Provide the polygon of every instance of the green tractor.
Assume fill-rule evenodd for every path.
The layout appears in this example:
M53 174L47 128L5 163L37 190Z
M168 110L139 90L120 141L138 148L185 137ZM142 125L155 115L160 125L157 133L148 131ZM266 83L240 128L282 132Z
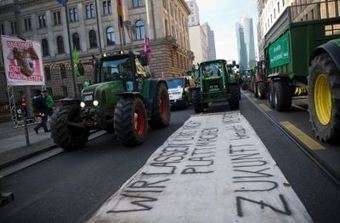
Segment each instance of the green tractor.
M170 106L167 88L167 84L165 80L151 78L150 72L145 67L146 63L144 57L136 55L130 52L129 54L112 55L103 57L96 62L95 71L95 78L96 84L90 85L84 88L81 95L81 100L77 99L68 98L61 100L62 106L56 111L51 120L51 136L57 145L67 150L77 149L83 147L87 141L90 131L95 130L105 130L115 133L117 137L124 145L131 146L143 143L146 139L149 125L154 128L164 127L169 125L170 117Z
M238 66L233 61L233 64L229 64L224 60L214 60L210 61L203 62L199 65L198 72L198 87L194 89L193 97L193 101L194 107L196 113L200 113L212 103L224 102L228 102L231 109L234 110L239 108L240 92L239 82L239 78L235 75L233 75L233 68Z

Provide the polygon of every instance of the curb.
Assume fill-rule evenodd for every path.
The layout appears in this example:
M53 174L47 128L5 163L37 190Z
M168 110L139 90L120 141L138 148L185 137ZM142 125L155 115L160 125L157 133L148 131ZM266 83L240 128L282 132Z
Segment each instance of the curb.
M29 146L25 146L14 149L4 152L0 154L0 170L2 170L7 168L18 163L39 155L50 151L54 149L59 148L53 141L51 138L49 138L33 144ZM105 134L107 132L105 131L97 131L99 132L95 132L90 135L88 140L90 141Z

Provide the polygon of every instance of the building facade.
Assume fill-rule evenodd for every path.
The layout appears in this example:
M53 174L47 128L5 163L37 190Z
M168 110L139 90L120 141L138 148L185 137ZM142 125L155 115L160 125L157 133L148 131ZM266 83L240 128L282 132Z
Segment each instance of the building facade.
M215 40L214 32L210 27L208 23L204 23L202 26L202 27L206 34L207 38L208 52L207 59L210 60L215 60L216 58Z
M236 24L237 45L239 60L240 70L252 69L252 68L256 62L255 48L254 39L253 23L251 18L243 17L242 17L240 22Z
M257 30L258 38L259 55L260 59L264 58L264 43L266 35L284 12L289 6L289 14L291 22L295 22L310 21L328 18L332 18L339 17L340 5L340 0L257 0L258 18ZM329 30L332 32L334 30Z
M197 26L193 26L189 27L189 32L190 42L191 48L194 53L194 62L192 62L196 65L204 61L208 60L208 40L207 34L206 32L201 25L195 25Z
M98 57L102 53L108 53L121 50L121 46L125 50L143 51L144 36L149 37L151 49L150 70L157 77L179 75L192 68L193 54L190 49L188 22L190 10L184 0L123 0L124 24L124 34L120 37L116 0L68 0L68 9L71 46L79 51L81 61L85 70L85 76L76 77L77 91L79 93L85 80L93 80L93 56ZM41 43L46 81L46 87L55 98L73 95L73 89L71 69L69 60L70 56L65 10L56 0L19 0L19 20L15 15L13 0L0 1L0 31L2 35L16 36L19 32L23 38L37 41ZM5 74L4 74L3 64L0 68L0 103L6 103L7 99Z
M189 16L189 20L188 24L190 28L190 26L195 26L200 25L200 23L199 8L196 1L197 0L190 0L185 2L187 3L187 4L190 9L191 13Z
M189 29L190 43L191 49L194 53L195 58L194 60L194 64L200 63L203 61L216 59L216 53L215 44L214 33L207 22L201 25L200 21L199 12L199 8L196 0L186 0L187 4L191 11L189 18Z

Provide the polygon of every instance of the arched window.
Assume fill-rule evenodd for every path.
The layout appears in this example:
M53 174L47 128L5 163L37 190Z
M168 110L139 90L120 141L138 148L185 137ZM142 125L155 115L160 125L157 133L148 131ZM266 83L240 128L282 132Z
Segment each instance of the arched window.
M57 39L57 46L58 54L62 54L65 53L64 46L63 38L62 36L58 36Z
M73 46L76 50L80 51L80 43L79 34L77 33L73 33L72 38Z
M108 46L116 44L115 43L115 32L114 28L110 26L110 28L109 26L106 30L107 44Z
M95 48L97 47L97 43L96 32L94 30L90 30L89 33L89 38L90 48Z
M47 39L42 39L42 45L41 43L42 47L43 56L49 56L49 48Z
M145 31L144 22L143 20L137 20L135 24L136 30L136 40L141 40L143 39L145 35Z

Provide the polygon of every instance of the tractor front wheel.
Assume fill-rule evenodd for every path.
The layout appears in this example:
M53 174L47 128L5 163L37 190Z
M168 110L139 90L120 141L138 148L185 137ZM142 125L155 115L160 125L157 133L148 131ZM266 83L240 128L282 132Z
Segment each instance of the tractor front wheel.
M150 121L150 125L154 128L160 128L168 126L170 121L170 104L169 97L166 85L164 83L160 83L157 88L156 94L154 98L153 105L153 109L152 116Z
M240 92L239 86L237 85L230 85L229 88L231 96L231 97L228 101L229 105L231 110L235 110L239 109Z
M202 100L200 90L195 90L193 93L193 101L195 113L199 113L203 112L204 106L202 102ZM208 105L205 106L208 107Z
M137 145L142 143L145 141L147 134L147 116L145 106L142 100L138 98L121 98L117 103L114 113L114 124L115 130L117 137L124 145L131 146Z
M314 58L311 64L309 78L308 76L309 104L309 109L310 121L314 132L318 139L322 141L337 141L340 135L340 72L331 58L326 53L318 55Z
M81 123L80 116L80 108L71 105L62 107L59 111L55 112L51 118L51 137L54 141L55 144L66 150L71 150L78 149L84 147L88 139L89 133L88 129L70 125L70 123L68 122Z

